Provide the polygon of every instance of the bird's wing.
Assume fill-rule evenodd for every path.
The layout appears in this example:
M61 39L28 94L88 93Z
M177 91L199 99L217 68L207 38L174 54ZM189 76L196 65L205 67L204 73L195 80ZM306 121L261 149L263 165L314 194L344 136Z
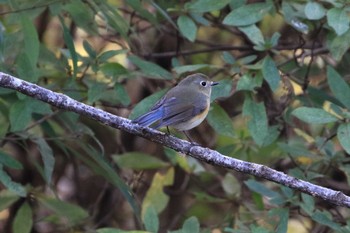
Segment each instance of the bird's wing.
M179 123L184 122L189 120L195 116L205 111L206 107L207 107L205 103L196 103L198 104L191 103L184 101L180 101L177 97L173 97L162 103L163 113L163 117L158 123L155 127L155 128L159 128L164 126L168 126L175 125Z

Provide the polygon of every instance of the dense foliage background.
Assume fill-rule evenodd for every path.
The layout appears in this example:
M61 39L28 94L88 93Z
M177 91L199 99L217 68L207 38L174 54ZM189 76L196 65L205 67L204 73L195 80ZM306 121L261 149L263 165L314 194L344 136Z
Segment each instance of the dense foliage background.
M347 0L284 0L280 1L210 0L177 1L173 0L1 0L0 5L0 66L2 71L123 117L133 118L144 112L176 82L190 73L201 72L221 83L213 89L213 102L207 121L189 132L195 141L229 156L256 163L261 163L299 178L349 194L350 108L350 65L350 6ZM11 90L0 88L0 232L92 232L107 233L140 230L151 232L299 232L350 232L350 213L347 208L338 207L282 186L232 171L205 164L148 141L123 132L117 131L74 113L62 111ZM181 133L173 131L176 136L185 138Z

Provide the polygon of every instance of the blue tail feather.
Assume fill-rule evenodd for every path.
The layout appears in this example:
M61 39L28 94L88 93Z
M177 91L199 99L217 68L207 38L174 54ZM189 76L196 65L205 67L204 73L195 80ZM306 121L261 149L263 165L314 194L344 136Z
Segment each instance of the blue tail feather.
M158 109L151 111L145 114L140 116L132 121L134 123L136 123L142 126L149 126L156 122L157 121L161 119L163 114L162 109Z

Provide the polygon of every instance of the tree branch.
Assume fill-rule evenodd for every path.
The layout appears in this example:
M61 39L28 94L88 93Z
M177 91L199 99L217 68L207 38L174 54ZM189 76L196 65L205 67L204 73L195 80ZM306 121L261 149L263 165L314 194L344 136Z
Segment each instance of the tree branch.
M235 170L269 180L322 199L336 205L350 207L350 197L339 191L337 191L317 185L292 177L263 165L243 161L223 155L214 150L189 143L189 142L147 127L142 127L133 123L129 120L79 102L63 94L57 93L31 83L19 79L7 74L0 72L0 86L12 89L61 109L75 112L98 121L104 124L130 133L147 139L173 149L181 153L186 154L200 160L213 165Z

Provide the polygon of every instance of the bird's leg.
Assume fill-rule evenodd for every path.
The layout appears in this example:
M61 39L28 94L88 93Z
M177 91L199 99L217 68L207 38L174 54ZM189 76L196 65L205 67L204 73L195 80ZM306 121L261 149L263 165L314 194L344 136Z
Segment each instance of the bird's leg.
M166 126L167 130L167 132L170 136L170 131L168 126Z
M191 138L188 131L182 131L190 142L192 143L190 144L200 145L191 139L193 138Z

